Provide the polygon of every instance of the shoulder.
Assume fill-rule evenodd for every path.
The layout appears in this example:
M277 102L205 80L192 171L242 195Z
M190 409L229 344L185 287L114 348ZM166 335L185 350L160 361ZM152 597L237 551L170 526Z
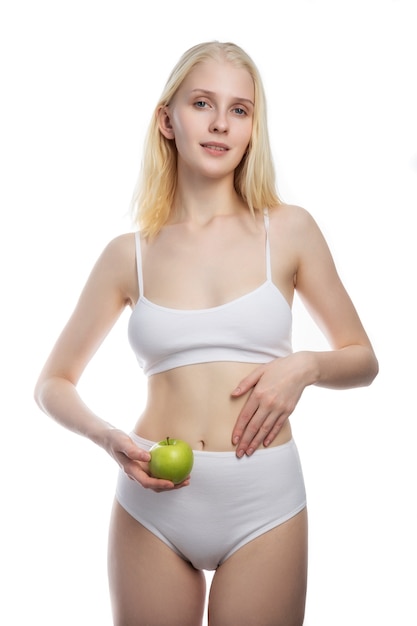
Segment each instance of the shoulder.
M115 237L108 242L103 249L96 263L96 268L100 268L101 270L114 276L120 274L126 267L130 267L135 261L135 238L134 233L125 233Z
M288 228L302 230L316 227L317 225L311 213L304 208L298 205L284 204L285 203L278 205L269 210L270 220L271 226L274 228L279 228L284 226Z
M126 258L130 257L135 254L135 237L134 233L125 233L117 236L110 240L105 246L101 255L106 258L110 258L122 260Z
M107 243L98 258L93 268L91 275L92 280L98 285L102 284L124 293L131 291L132 277L134 278L135 264L135 238L134 233L126 233L117 236Z
M333 268L334 262L327 242L320 228L310 212L300 206L283 204L278 206L270 211L270 228L272 245L293 260L294 270L296 274L307 269L311 271L313 267L318 272L318 265L322 265L320 270Z
M282 204L269 210L270 220L270 228L272 236L279 239L283 238L296 247L303 246L317 238L322 239L323 237L320 228L310 212L298 205Z

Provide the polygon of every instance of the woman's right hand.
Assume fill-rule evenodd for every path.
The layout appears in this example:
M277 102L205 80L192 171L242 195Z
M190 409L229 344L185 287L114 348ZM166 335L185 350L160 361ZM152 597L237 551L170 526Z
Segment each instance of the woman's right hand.
M107 431L106 436L106 441L101 445L117 463L130 479L136 481L143 487L158 492L169 491L187 486L191 482L189 478L176 485L171 481L152 477L149 470L149 463L151 456L149 452L140 448L127 434L117 428L112 428Z

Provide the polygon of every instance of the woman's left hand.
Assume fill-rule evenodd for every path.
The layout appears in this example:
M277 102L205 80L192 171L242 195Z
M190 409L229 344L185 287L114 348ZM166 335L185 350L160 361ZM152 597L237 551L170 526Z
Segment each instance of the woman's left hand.
M294 410L306 385L304 373L305 369L306 353L299 352L285 357L276 359L269 363L258 367L241 381L232 393L232 397L239 397L249 392L249 395L238 417L232 433L232 443L238 447L236 453L239 458L245 454L250 455L261 445L268 446L275 438L288 418Z

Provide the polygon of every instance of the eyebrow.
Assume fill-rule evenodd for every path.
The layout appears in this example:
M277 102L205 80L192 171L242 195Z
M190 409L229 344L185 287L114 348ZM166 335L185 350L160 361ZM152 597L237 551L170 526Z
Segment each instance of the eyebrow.
M189 93L201 93L208 96L212 97L216 95L215 92L209 90L203 89L194 89ZM254 102L247 98L240 97L232 98L232 99L238 102L247 103L253 106L254 106Z

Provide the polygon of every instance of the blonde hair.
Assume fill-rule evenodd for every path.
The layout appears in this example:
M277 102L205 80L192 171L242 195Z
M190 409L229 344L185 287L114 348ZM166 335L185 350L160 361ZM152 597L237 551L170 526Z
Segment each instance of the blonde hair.
M254 84L255 102L252 133L251 139L246 153L235 172L234 183L236 191L247 204L252 214L257 210L273 207L280 203L275 184L275 174L267 126L266 99L260 74L252 59L236 44L213 41L196 45L183 54L170 75L155 109L145 140L141 170L132 201L132 215L134 226L139 228L145 236L151 237L156 235L169 218L173 204L177 181L177 151L175 142L164 137L159 128L157 114L160 108L169 105L184 80L196 65L210 59L226 61L249 72Z

